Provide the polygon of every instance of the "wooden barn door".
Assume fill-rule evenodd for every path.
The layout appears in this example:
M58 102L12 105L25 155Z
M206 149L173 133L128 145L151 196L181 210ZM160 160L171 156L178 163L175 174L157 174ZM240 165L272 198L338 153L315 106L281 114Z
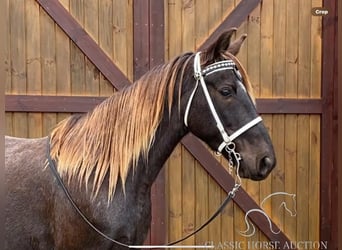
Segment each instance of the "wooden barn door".
M181 1L169 0L165 6L167 24L166 41L168 59L184 51L202 49L221 31L234 26L239 28L236 36L247 33L247 40L238 56L247 69L257 97L257 109L261 114L271 134L277 156L278 163L270 177L261 182L243 181L243 191L237 193L234 205L229 205L221 216L196 236L187 240L186 245L213 243L217 249L268 249L276 246L282 249L337 249L336 221L337 193L330 188L336 185L336 167L333 162L334 146L333 133L334 129L333 102L333 93L337 86L336 70L334 66L336 58L336 17L337 3L333 1L279 1L275 0L251 1ZM180 238L195 229L214 212L232 187L232 178L224 169L227 165L226 161L216 157L194 145L195 150L189 149L187 142L177 147L170 159L167 170L168 206L168 237L170 241ZM291 201L291 196L276 195L262 206L272 220L272 228L260 213L250 213L249 218L259 229L249 237L243 237L240 232L246 230L245 214L252 209L258 209L264 198L275 192L284 192L295 195L296 202ZM314 8L328 9L329 14L323 17L311 14ZM282 207L284 201L287 205L293 216Z
M272 241L283 246L291 242L328 242L329 249L335 249L332 233L336 224L331 223L336 217L334 210L336 194L331 191L331 182L334 171L331 146L333 139L333 116L332 95L336 81L328 65L334 59L334 51L329 46L329 42L334 41L335 2L331 0L284 1L280 0L183 0L144 0L124 1L102 0L34 0L16 1L12 0L1 3L8 14L5 18L5 36L0 48L5 56L4 66L6 89L6 133L12 135L26 137L45 136L57 122L75 112L86 112L117 90L132 82L154 66L183 52L204 48L223 31L231 27L239 27L237 34L248 33L248 38L239 56L251 79L256 93L258 110L261 114L271 134L278 157L278 166L267 180L260 182L243 181L243 187L221 216L202 232L185 242L186 245L213 243L219 250L226 244L239 244L247 249L248 243L256 249L264 249L259 245ZM163 244L186 235L208 218L219 205L233 185L233 178L228 174L226 161L215 156L194 136L188 135L176 148L158 179L152 192L153 206L153 217L148 244ZM278 235L273 233L266 219L259 214L251 213L250 218L258 229L250 238L243 237L239 232L246 229L244 215L251 209L259 208L260 202L269 194L282 191L296 194L296 216L292 217L279 207L285 198L275 197L263 207L272 220L273 231L282 230ZM312 16L311 8L327 5L330 12L327 17ZM293 249L301 246L295 244Z

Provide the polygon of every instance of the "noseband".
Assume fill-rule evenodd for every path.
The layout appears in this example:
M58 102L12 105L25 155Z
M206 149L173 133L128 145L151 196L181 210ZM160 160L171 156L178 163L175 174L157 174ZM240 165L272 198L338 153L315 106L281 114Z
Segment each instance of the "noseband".
M217 153L221 154L223 149L225 149L229 156L229 163L232 165L238 165L240 160L242 159L240 154L235 151L235 144L233 140L263 120L260 116L255 118L240 128L230 135L227 133L215 108L207 87L205 83L204 76L220 71L227 70L233 70L236 75L240 78L242 78L238 70L236 65L233 60L226 60L214 63L208 66L201 70L200 56L200 52L195 54L194 63L194 78L196 79L196 83L195 87L190 96L186 108L184 118L184 123L188 128L188 119L189 113L194 95L198 87L199 83L203 91L211 112L215 120L217 128L221 135L223 142L217 147Z

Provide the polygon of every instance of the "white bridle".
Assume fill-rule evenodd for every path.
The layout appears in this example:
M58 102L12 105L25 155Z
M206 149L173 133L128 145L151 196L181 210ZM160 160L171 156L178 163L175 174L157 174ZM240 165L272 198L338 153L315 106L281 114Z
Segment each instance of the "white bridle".
M226 132L224 127L217 113L204 80L204 76L210 74L220 71L225 70L233 70L239 74L236 68L236 66L233 60L226 60L214 63L208 66L202 71L201 69L200 56L200 52L195 54L194 63L194 76L196 80L196 85L189 98L186 108L184 118L184 123L188 128L188 118L191 105L194 95L200 83L210 109L216 123L216 125L222 137L223 141L218 147L217 152L221 153L225 148L229 155L230 159L230 163L234 163L232 165L238 164L241 159L240 154L235 152L235 144L233 140L263 120L260 116L259 116L252 120L230 135Z

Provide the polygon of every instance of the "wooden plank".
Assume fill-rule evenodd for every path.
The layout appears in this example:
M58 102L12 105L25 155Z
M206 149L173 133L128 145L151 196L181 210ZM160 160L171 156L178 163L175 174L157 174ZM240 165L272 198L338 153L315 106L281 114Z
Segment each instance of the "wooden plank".
M70 51L71 43L69 39L60 27L56 25L55 29L55 33L56 59L56 76L57 88L56 90L58 95L71 95L71 70Z
M223 20L222 15L222 2L220 1L208 1L209 5L207 9L208 13L208 28L209 34L213 32L215 29L221 22Z
M246 225L244 220L245 214L245 212L238 206L239 205L235 203L230 205L234 206L233 207L234 224L234 228L233 237L234 237L232 241L237 243L238 245L237 249L242 247L240 246L246 246L249 239L240 234L240 231L244 231L246 229Z
M222 18L222 22L225 18L223 17L226 17L234 10L235 6L235 1L233 0L222 0L222 14L221 12Z
M103 1L99 1L99 46L103 52L107 55L108 59L108 64L110 63L114 65L112 62L113 58L113 33L112 35L113 27L113 1L109 0L105 0ZM116 83L115 86L112 82L112 86L109 79L107 81L106 76L101 69L100 82L100 96L108 96L112 94L114 90L113 86L116 87ZM120 71L121 75L123 73Z
M197 0L195 6L195 41L196 47L200 47L201 44L207 39L209 32L209 19L208 14L209 4L208 0Z
M70 51L71 41L61 28L59 26L55 25L56 60L56 69L57 95L66 96L71 95L71 72ZM62 113L58 112L57 114L56 123L71 115L67 113ZM69 0L60 1L68 11L69 8ZM56 106L60 106L62 102L60 102L55 104Z
M234 225L234 206L232 206L228 205L221 214L221 242L230 241L234 239L235 228ZM220 157L220 162L221 164L226 170L229 169L229 165L227 161L224 157ZM227 197L227 193L225 190L221 189L221 201L222 201Z
M42 61L42 73L41 77L42 87L42 95L55 95L57 90L57 85L56 81L57 79L56 70L56 66L55 41L56 43L55 34L55 24L53 20L49 17L43 9L40 9L40 25L41 43L40 50ZM43 113L42 131L42 135L48 135L53 127L56 125L56 119L57 117L55 113Z
M25 20L26 30L29 31L26 35L26 52L27 86L27 93L33 95L37 95L41 94L41 67L40 44L40 31L39 6L36 2L32 1L26 1L25 4L25 12L26 16Z
M260 91L259 95L264 98L267 97L272 97L273 89L273 75L272 66L271 62L273 61L273 6L274 0L263 0L261 10L261 23L260 58Z
M42 89L41 78L41 67L40 44L40 38L39 5L34 1L25 1L25 9L26 17L25 21L26 27L26 36L26 53L27 87L27 93L37 95L41 94ZM28 113L28 135L30 138L35 137L42 137L42 113Z
M310 116L310 144L309 177L309 191L310 195L309 210L309 240L316 241L320 239L320 188L321 190L320 181L320 168L323 167L320 163L321 131L320 132L321 116ZM316 16L311 16L311 33L310 64L311 72L310 87L310 97L321 97L322 80L322 17ZM310 7L317 7L322 6L322 0L313 0Z
M285 127L284 136L285 140L284 157L284 164L285 180L284 191L291 194L297 194L297 170L296 172L297 166L297 140L300 140L300 135L297 134L297 125L298 115L285 115ZM288 236L292 241L297 241L297 226L296 219L291 217L285 212L284 229ZM284 201L288 202L290 209L293 209L293 202L291 199L287 199Z
M307 222L310 218L308 213L309 205L308 201L310 197L308 188L309 182L309 174L308 176L310 150L309 146L310 140L310 116L300 116L298 119L298 136L300 136L300 140L298 140L297 158L297 234L297 240L309 239L309 226ZM310 70L311 62L311 49L308 42L311 37L311 13L302 11L299 15L298 24L300 32L298 34L298 83L298 97L305 98L310 96L310 80L311 68ZM299 9L311 9L311 1L299 1L298 5Z
M113 53L114 57L113 58L115 63L127 77L131 80L133 79L133 21L133 1L113 1ZM163 13L162 8L159 13ZM162 5L164 1L160 1Z
M311 67L310 96L313 98L320 98L321 94L322 82L321 83L322 75L322 21L322 17L318 16L311 16L311 51L310 49L311 56ZM312 7L318 7L322 6L322 0L312 0Z
M11 58L10 53L11 49L10 48L11 44L10 27L10 5L9 0L4 0L6 1L2 1L2 7L0 10L0 14L2 18L0 20L0 33L2 34L0 37L0 57L1 61L0 66L0 76L3 80L3 84L1 84L4 88L4 92L2 93L10 93L11 91Z
M221 194L221 188L212 177L209 177L208 182L208 213L207 218L208 218L213 214L216 212L217 208L221 205L222 201ZM221 216L218 216L216 219L211 222L208 226L208 237L204 240L206 241L209 239L214 242L217 243L221 242Z
M195 5L194 1L188 1L183 4L181 12L182 24L182 40L181 42L183 51L194 51L195 49ZM172 40L172 36L170 36L171 38Z
M308 44L308 41L311 37L311 16L312 16L310 12L304 12L299 15L299 23L298 23L300 31L298 35L299 43L298 52L299 56L298 57L298 82L301 82L298 86L298 96L306 98L310 96L310 80L311 68L310 70L311 62L311 48ZM299 9L311 9L311 1L299 1Z
M280 97L285 95L285 36L285 30L284 28L286 24L285 16L286 5L286 1L274 1L274 17L274 21L273 32L274 36L273 45L273 51L274 55L272 64L273 68L273 97Z
M84 11L84 23L83 27L95 42L98 43L99 39L99 0L93 0L91 1L84 1L84 7L83 5Z
M309 238L312 242L320 240L320 208L319 210L320 204L320 166L320 148L321 142L320 137L321 133L320 128L320 116L315 116L311 115L309 120L310 134L310 139L309 143L310 147L310 154L308 174L308 185L310 201L308 202L309 222L308 220L309 234Z
M84 10L84 28L94 41L98 43L99 39L99 4L98 0L91 1L85 1L83 6ZM83 94L94 96L98 96L100 91L100 73L96 66L86 57L84 61L85 66L84 67L85 73L84 80L85 88Z
M75 19L70 16L67 10L57 1L40 0L36 0L41 6L53 19L63 30L70 38L94 64L109 81L114 84L117 89L120 89L130 82L124 74L112 63L110 58L98 47L96 43L85 31L78 23Z
M294 0L289 0L291 1L286 1L286 25L285 31L286 35L285 42L285 57L286 55L285 64L286 83L285 88L285 96L291 98L296 98L298 95L298 73L297 75L298 69L298 22L299 10L298 5L298 1Z
M308 235L309 225L307 222L310 220L308 210L309 209L308 202L310 198L309 195L308 185L309 185L308 179L309 155L309 144L310 140L309 117L307 116L299 116L298 118L297 137L301 139L297 143L297 190L296 194L297 202L297 240L303 240L308 239Z
M74 95L84 95L85 91L85 57L81 50L80 50L76 44L72 43L70 47L70 52L71 74L71 93ZM80 0L70 1L70 14L77 19L82 26L84 21L84 16L83 1Z
M260 95L260 54L261 46L260 41L261 27L260 6L257 6L251 13L249 17L247 27L247 31L248 37L243 46L247 47L248 62L247 60L248 75L252 84L253 90L255 97L259 97Z
M26 56L25 18L25 7L20 0L10 1L10 34L11 38L10 42L11 66L11 72L12 80L11 78L12 87L11 92L17 94L26 94L27 89L26 74L26 61L25 54ZM12 126L13 126L13 133L20 137L28 137L27 114L23 113L14 113Z
M182 216L182 236L188 235L190 233L194 231L195 227L195 209L194 211L195 203L195 161L192 155L182 146L182 157L181 155L182 163L182 211L183 209ZM183 245L191 245L195 244L195 237L191 237L185 241L184 241ZM169 228L169 231L174 230L171 228Z
M98 96L100 92L100 73L96 67L91 63L91 61L84 57L82 53L76 48L72 46L71 60L72 66L71 77L72 95L81 95ZM107 82L104 84L108 84Z
M113 2L110 0L102 0L100 1L99 2L99 15L98 13L99 19L99 44L102 50L106 53L109 58L113 59L113 33L112 35L113 29Z
M209 197L208 194L208 175L204 168L202 168L200 164L196 161L195 168L195 208L194 206L195 212L195 226L196 228L203 224L209 217L208 208ZM209 238L209 230L207 226L195 235L195 244L199 245L205 243Z
M286 31L284 28L286 24L286 1L274 1L273 8L274 19L273 20L273 52L274 54L272 63L273 85L272 87L273 91L272 96L276 97L285 96L285 91L286 76L285 59L286 45L285 41ZM279 190L284 190L285 185L284 180L284 170L285 166L284 163L285 159L283 154L285 145L284 144L285 118L284 115L273 115L273 119L272 123L273 129L272 140L277 158L277 167L272 172L272 191ZM278 208L284 198L280 196L274 196L272 199L272 204L271 208L272 212L272 218L279 228L283 230L284 224L284 210Z
M284 143L285 137L284 133L285 129L285 115L273 115L273 119L272 124L273 128L272 141L275 151L277 158L277 165L272 172L272 191L285 190L285 159L284 155L285 141ZM282 202L284 197L280 196L273 196L272 199L272 218L279 228L283 231L284 223L284 210L278 208Z
M171 59L172 58L182 53L182 49L179 45L181 40L182 23L182 19L180 18L179 13L181 13L182 7L180 1L172 1L169 3L168 10L168 29L169 37L172 38L172 42L168 41L168 49L167 58Z
M168 173L169 183L172 182L172 185L168 186L173 189L168 190L169 201L168 202L168 210L169 216L168 220L169 228L173 229L168 231L168 241L171 242L179 239L183 236L182 229L182 202L183 204L182 195L182 172L181 151L181 147L182 146L178 145L173 152L169 158L169 164L168 168L169 172Z
M286 1L286 23L285 32L286 36L285 41L285 77L286 81L285 88L285 96L291 98L296 98L298 95L298 38L299 27L298 29L298 17L300 12L298 6L298 1L294 0ZM284 139L284 150L282 154L284 157L284 191L291 194L297 194L297 150L297 140L300 140L299 134L297 137L297 124L298 116L290 114L285 116ZM284 230L292 241L303 240L297 238L297 228L296 217L291 217L288 213L284 211L284 217L283 226ZM293 200L289 197L284 196L282 198L293 212L297 207L293 208ZM283 133L280 128L278 133Z

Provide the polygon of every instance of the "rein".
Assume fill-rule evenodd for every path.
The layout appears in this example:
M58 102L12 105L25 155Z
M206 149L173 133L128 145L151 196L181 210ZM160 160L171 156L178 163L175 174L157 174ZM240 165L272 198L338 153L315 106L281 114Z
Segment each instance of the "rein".
M236 167L236 175L235 184L225 199L215 213L203 224L191 233L180 239L166 244L163 248L177 244L196 234L204 228L220 214L226 206L234 197L241 185L241 180L239 174L240 161L242 160L241 155L235 151L235 144L233 140L263 120L260 116L259 116L249 122L229 136L224 127L217 113L204 80L204 76L218 71L227 70L234 70L234 74L240 75L233 60L227 60L214 63L208 66L202 71L200 61L200 52L195 54L194 65L194 76L196 80L196 84L194 89L189 98L186 108L184 118L184 124L188 127L188 120L189 112L193 98L200 82L200 84L205 95L206 99L216 123L216 125L222 137L223 141L218 147L217 152L221 153L224 148L228 154L228 160L231 167ZM97 233L104 238L118 245L128 248L160 248L163 246L152 246L128 245L113 239L101 231L92 223L88 219L76 204L58 172L55 164L50 155L50 142L47 145L47 160L50 168L57 181L62 188L72 206L84 221ZM48 140L50 141L50 136Z
M143 247L152 249L155 248L160 248L160 246L151 246L133 245L129 245L113 239L104 233L93 224L81 210L73 199L69 191L65 185L63 181L56 168L56 166L50 155L50 142L47 145L47 158L48 164L52 172L58 183L61 187L70 203L75 210L86 223L89 226L97 233L104 238L116 244L127 248L134 249ZM193 232L180 239L166 244L165 246L172 246L181 242L196 234L204 228L219 215L230 201L234 198L236 193L241 185L240 183L236 183L226 198L214 214L204 223ZM47 139L50 141L50 138ZM237 178L240 180L240 177ZM209 247L211 246L206 246Z

